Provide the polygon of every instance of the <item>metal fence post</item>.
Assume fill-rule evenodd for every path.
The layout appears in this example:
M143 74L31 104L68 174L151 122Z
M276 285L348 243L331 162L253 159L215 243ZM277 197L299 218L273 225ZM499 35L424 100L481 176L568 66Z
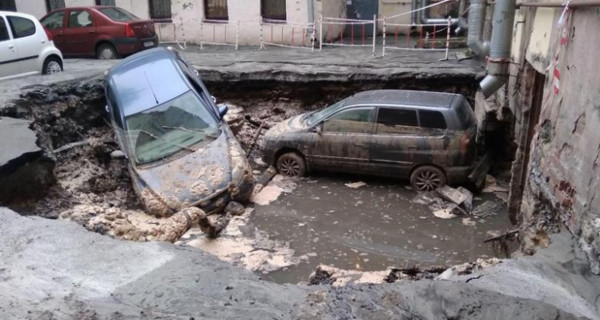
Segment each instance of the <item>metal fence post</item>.
M260 50L264 49L264 44L263 40L264 36L263 34L264 30L262 22L260 24L260 37L259 35L260 41L260 48L259 48Z
M235 50L238 50L239 44L239 32L240 22L241 21L237 20L236 25L236 35Z
M323 37L323 17L321 13L319 20L319 25L320 29L319 34L319 49L320 53L322 51Z
M373 19L373 44L372 55L375 56L376 44L376 36L377 20L377 16L378 15L374 14Z
M445 60L448 60L449 58L449 48L450 42L451 24L451 19L450 17L448 18L447 33L446 49L445 56Z
M382 57L386 56L385 55L386 43L386 19L384 15L382 22L383 20L383 40L382 53Z

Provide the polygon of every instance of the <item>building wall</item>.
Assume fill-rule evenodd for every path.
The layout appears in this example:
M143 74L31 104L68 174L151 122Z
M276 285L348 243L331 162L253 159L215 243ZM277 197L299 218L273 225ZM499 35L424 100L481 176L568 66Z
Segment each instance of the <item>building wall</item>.
M389 17L403 12L407 12L412 10L412 0L379 0L379 10L378 19L380 18ZM411 24L411 15L409 14L390 19L386 19L386 22L396 24ZM400 33L405 34L410 31L410 27L402 27L398 29ZM383 27L380 23L378 26L378 32L382 32ZM395 28L393 28L387 31L391 33L395 32Z
M38 19L44 16L47 12L46 8L46 4L44 0L29 0L25 1L16 1L17 11L34 15Z
M519 173L522 168L526 174L522 199L512 197L511 202L520 204L520 210L515 217L523 227L543 228L553 225L564 225L573 233L588 256L593 271L600 274L600 133L600 71L600 61L595 53L600 47L600 8L574 8L564 34L557 26L562 8L521 8L515 23L512 53L511 77L508 85L491 99L498 108L508 107L515 116L515 141L519 146L512 172L511 193L518 191L517 186L521 184ZM531 75L544 74L543 89L540 96L536 97ZM535 99L541 99L541 113L538 118L531 119ZM560 87L557 94L554 90L554 66L560 73ZM561 46L560 35L568 35L568 41ZM527 132L532 132L532 143L528 145ZM558 52L558 59L555 66L554 59Z

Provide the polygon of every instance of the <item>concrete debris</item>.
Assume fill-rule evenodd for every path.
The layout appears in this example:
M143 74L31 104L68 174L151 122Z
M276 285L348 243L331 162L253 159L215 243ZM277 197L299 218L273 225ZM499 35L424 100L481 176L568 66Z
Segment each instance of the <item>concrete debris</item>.
M347 183L344 185L348 187L350 188L357 189L359 188L368 185L364 182L360 181L361 182Z
M446 280L450 278L455 276L466 275L472 274L473 272L482 270L498 264L502 262L500 259L494 258L489 259L477 259L477 261L465 263L453 266L445 270L434 279L442 280Z
M241 204L237 202L233 201L232 201L228 203L224 210L227 213L236 216L242 215L244 213L245 209L245 207Z
M267 273L301 263L301 258L294 256L295 250L288 248L290 244L270 239L266 233L257 229L251 222L254 211L252 208L246 208L243 214L239 216L233 216L226 227L221 232L218 238L211 238L204 232L195 228L190 229L176 244L192 246L216 256L220 259L236 265L240 265L251 271L263 273Z
M475 226L476 224L476 222L470 219L472 218L468 217L467 218L463 218L462 220L462 224L466 226Z
M499 186L496 179L491 175L488 174L486 177L485 188L481 191L485 193L504 192L508 192L508 189L504 187Z
M473 208L473 193L467 189L461 186L455 189L466 197L462 204L465 209L467 212L471 212Z
M259 184L255 187L255 191L250 198L250 202L254 203L258 205L267 205L276 200L277 200L282 193L291 193L296 187L296 183L292 180L295 178L285 177L281 175L276 175L267 186L261 188Z
M467 195L463 193L458 190L447 185L442 186L436 189L436 193L443 199L447 201L449 201L457 205L461 205L468 197Z
M355 270L344 270L331 266L319 264L309 278L309 285L321 285L344 286L352 284L372 284L383 283L390 271L371 271L371 272Z
M207 236L211 238L215 238L228 224L231 218L230 214L214 214L209 216L204 219L201 219L198 223L200 228Z
M46 191L55 181L53 171L55 163L53 158L47 155L38 144L38 139L34 131L29 128L32 123L26 120L3 117L0 117L0 136L3 137L0 141L0 182L0 204L38 198L42 196Z
M455 207L451 208L446 208L433 211L434 216L435 216L441 219L450 219L455 218L458 216L452 213Z

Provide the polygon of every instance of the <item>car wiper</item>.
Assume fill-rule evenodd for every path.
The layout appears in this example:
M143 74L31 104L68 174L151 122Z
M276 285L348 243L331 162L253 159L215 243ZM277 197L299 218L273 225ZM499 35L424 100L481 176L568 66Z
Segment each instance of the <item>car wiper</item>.
M183 145L168 141L151 133L144 130L140 130L140 132L145 134L157 140L160 140L168 144L170 144L181 148L187 150L191 152L195 152L195 150L189 147Z
M214 134L212 134L202 129L188 128L180 126L179 127L169 126L164 126L163 124L162 128L165 129L171 129L185 131L189 132L193 132L202 133L209 137L214 138L218 137L218 135Z

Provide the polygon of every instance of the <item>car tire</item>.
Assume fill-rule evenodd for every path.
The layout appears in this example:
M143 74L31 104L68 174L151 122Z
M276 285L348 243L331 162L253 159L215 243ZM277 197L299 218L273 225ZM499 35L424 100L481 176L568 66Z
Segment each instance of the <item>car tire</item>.
M114 46L108 43L104 43L99 45L96 51L96 55L97 59L102 60L118 59L118 55L117 51Z
M44 74L44 75L57 73L63 71L63 65L61 59L55 56L47 57L43 64L42 70L42 74Z
M410 177L410 182L412 187L417 191L433 191L438 188L446 184L447 182L446 176L442 170L434 166L425 165L417 168L413 171Z
M279 157L276 163L276 167L278 172L283 175L288 176L294 176L301 177L306 174L306 165L305 161L302 156L297 153L293 152L289 152L284 154Z

